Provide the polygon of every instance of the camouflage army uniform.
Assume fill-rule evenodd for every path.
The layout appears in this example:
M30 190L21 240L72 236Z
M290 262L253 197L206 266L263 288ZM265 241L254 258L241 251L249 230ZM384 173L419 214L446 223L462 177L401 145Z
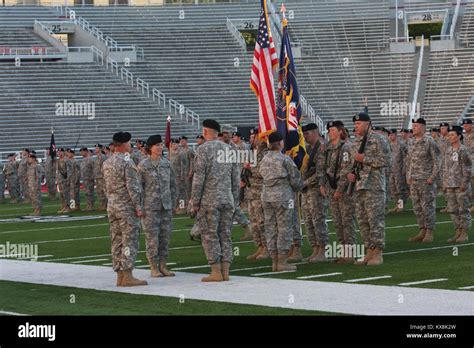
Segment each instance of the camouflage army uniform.
M467 148L468 149L470 154L471 160L472 161L474 167L474 131L470 133L465 132L464 135L464 144ZM471 178L471 191L470 198L471 202L470 204L472 205L474 201L474 175L472 175ZM473 171L474 173L474 169L473 167Z
M13 201L17 201L19 199L18 182L17 167L16 162L12 162L10 161L5 164L4 170L7 187L10 196Z
M192 182L192 177L190 180L189 175L194 172L192 167L193 161L195 155L193 150L188 147L188 148L181 147L178 153L179 171L176 175L180 185L182 189L183 198L185 201L185 205L187 205L190 199Z
M233 222L235 219L240 226L245 227L249 225L250 223L249 219L248 219L242 211L240 207L241 202L240 201L240 195L239 197L239 201L235 208L234 216L233 218ZM242 142L238 145L232 142L230 144L232 150L237 151L245 151L248 149L247 148L243 142ZM243 167L243 163L238 163L239 173L241 172Z
M359 173L361 179L356 181L355 188L354 199L356 210L356 215L362 238L366 249L384 249L385 245L385 211L380 208L385 206L385 191L386 187L385 180L385 169L391 165L391 155L390 146L387 139L381 135L370 132L368 135L362 168ZM352 148L352 156L354 157L360 147L363 137L357 137L354 141ZM347 174L350 168L341 171L341 176Z
M137 210L143 211L143 193L137 167L128 154L120 153L114 153L111 157L106 160L103 165L103 172L108 203L107 211L110 224L112 263L114 271L130 271L134 268L139 247L139 236L140 226L139 219L136 215Z
M240 178L237 163L220 163L217 159L220 152L229 149L229 145L217 140L211 141L207 141L198 148L196 153L195 170L192 185L192 193L191 198L194 209L198 209L196 218L196 222L201 233L202 244L209 264L215 264L221 262L231 262L233 257L232 248L231 231L233 214L239 198L239 188Z
M436 140L435 142L436 142L439 148L440 155L441 161L440 165L440 169L438 177L436 181L436 189L440 188L440 190L444 195L444 191L442 183L443 183L443 172L441 169L443 165L444 158L444 154L447 148L450 144L449 140L445 137L440 135Z
M87 209L93 209L94 205L94 169L95 165L94 160L90 155L87 157L83 158L80 164L80 170L81 176L85 190L86 197L87 201Z
M62 209L69 208L70 200L71 198L69 188L69 178L72 174L72 168L71 161L65 157L58 159L57 170L57 179L60 196L61 207Z
M103 164L107 158L103 153L99 153L96 157L94 161L94 176L96 187L97 194L100 206L99 210L105 210L107 207L107 198L105 192L105 183L103 173Z
M351 155L352 147L350 143L341 140L338 144L328 144L324 156L324 166L323 170L324 176L321 177L320 183L326 187L328 193L331 215L338 242L344 245L354 245L356 242L356 231L354 211L355 210L353 198L347 194L348 180L347 176L340 173L347 173L352 168L353 162ZM334 195L336 191L343 194L338 200L334 199Z
M172 228L172 209L174 208L176 199L176 184L174 174L169 161L165 158L161 158L155 161L148 157L139 164L138 168L143 189L144 198L145 216L142 220L143 229L145 234L146 246L146 255L150 263L155 263L168 260L169 246Z
M0 203L3 203L4 199L5 183L5 178L3 169L0 169Z
M76 209L79 208L80 204L80 187L81 171L80 164L74 158L70 160L71 162L71 176L67 179L69 179L69 185L70 199L74 201L74 205Z
M139 150L135 148L135 149L132 150L132 154L130 156L136 165L138 166L138 165L143 159L143 155L140 150Z
M41 210L42 206L41 189L41 174L39 165L35 162L27 165L27 180L28 184L29 196L31 200L32 207L36 210L37 209Z
M177 203L177 207L184 208L187 204L189 202L185 202L185 194L183 190L184 190L182 186L181 181L179 178L181 171L181 164L179 155L180 147L179 147L175 149L177 150L172 150L170 149L169 157L172 169L175 174L176 178L176 186L178 200Z
M273 258L276 255L287 255L290 249L293 237L291 223L291 211L297 209L295 198L295 193L301 191L304 184L298 169L290 157L275 151L269 151L264 157L260 165L259 171L263 179L263 185L261 197L265 218L265 231L268 251Z
M447 207L456 230L461 229L469 231L471 227L470 198L469 199L471 189L470 184L472 172L472 162L469 150L466 146L462 145L457 149L453 148L451 145L446 148L444 155L443 168L443 187L446 191Z
M20 195L27 204L30 200L29 195L28 185L27 170L27 157L23 157L20 161L18 165L18 172L20 188Z
M329 203L328 198L321 195L320 190L320 185L324 172L325 153L327 145L318 140L317 146L318 148L310 165L308 162L308 168L303 171L302 177L304 181L305 190L302 194L302 211L305 223L306 234L311 247L324 246L328 244L328 228L326 220L327 216ZM310 157L313 150L312 147L307 146L306 150Z
M397 137L397 142L390 142L391 149L392 155L392 165L390 169L390 174L389 183L390 191L392 198L397 206L401 201L405 207L407 199L406 168L406 163L407 147L405 142L401 139Z
M51 156L47 156L44 164L46 180L46 184L48 189L48 194L50 199L54 199L56 196L56 181L57 163L57 159L52 160Z
M436 179L438 178L441 167L441 162L440 149L431 137L425 136L419 140L415 140L408 145L407 166L407 180L411 181L410 189L414 210L420 229L427 229L432 231L435 229L436 189ZM428 185L426 182L430 177L433 181L433 185Z

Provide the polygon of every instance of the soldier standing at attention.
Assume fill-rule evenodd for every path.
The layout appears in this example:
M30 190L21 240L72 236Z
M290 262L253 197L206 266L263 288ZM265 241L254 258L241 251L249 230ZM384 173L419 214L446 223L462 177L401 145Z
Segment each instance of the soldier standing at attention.
M390 169L389 185L392 198L396 206L388 212L399 212L403 210L408 198L406 192L407 190L406 185L406 163L407 147L405 142L397 136L397 129L392 129L390 132L389 138L392 156L392 165Z
M414 140L408 144L407 167L407 181L410 187L411 196L413 201L413 206L414 210L420 230L416 236L409 238L409 242L431 242L433 239L433 233L436 221L435 217L436 211L436 181L439 175L441 167L441 162L440 149L433 139L425 134L426 126L426 122L422 117L412 121Z
M7 187L11 200L13 204L17 203L19 198L18 183L17 167L16 158L16 153L12 153L8 155L8 162L5 164L4 169L5 176Z
M184 209L187 210L187 205L190 199L191 193L192 180L193 172L194 151L188 146L188 140L186 136L182 136L180 142L181 147L178 153L180 172L177 174L182 188L183 189L185 206Z
M180 149L179 144L179 139L172 139L170 145L169 158L171 165L172 169L176 176L177 194L177 200L175 210L175 215L183 212L186 203L184 201L184 187L183 189L180 179L179 181L179 176L181 172L181 166L179 154Z
M95 144L95 152L96 156L94 160L94 176L97 193L98 198L99 202L99 211L107 211L107 198L105 194L105 185L102 168L103 168L103 164L107 158L103 150L103 145L99 144Z
M80 211L80 184L81 174L80 167L79 163L75 159L75 151L71 149L67 149L66 152L69 160L71 164L71 176L67 178L69 179L68 186L69 184L70 199L73 200L71 208L72 211Z
M291 224L292 214L292 209L298 209L295 200L296 193L302 190L304 184L299 171L292 159L288 156L281 153L282 149L284 148L283 137L279 132L273 132L268 137L269 151L262 160L259 171L263 179L263 185L261 197L265 218L265 230L268 250L272 259L272 271L277 271L296 270L296 266L287 263L288 254L293 240L293 233Z
M172 209L174 208L176 199L176 184L174 174L169 161L163 157L163 143L160 135L153 135L148 138L145 148L148 154L147 158L140 162L138 168L143 189L144 198L145 216L142 220L143 229L145 234L147 258L149 262L151 270L151 277L173 276L176 275L167 269L166 262L168 258L172 226Z
M42 207L41 186L41 175L39 166L37 162L37 158L36 154L33 150L29 155L28 160L27 173L29 196L31 200L32 207L34 208L33 216L40 216Z
M22 157L18 165L18 171L20 191L20 196L22 200L26 203L30 203L28 185L27 171L28 157L30 152L29 149L25 148L24 150L23 148L21 155Z
M72 174L72 168L71 163L67 157L65 156L65 152L64 148L59 148L58 151L57 177L58 187L60 198L61 207L58 213L65 213L70 212L70 200L69 181Z
M326 261L325 248L329 241L328 234L328 227L326 221L328 210L328 199L326 194L322 195L320 188L321 183L323 182L325 153L327 146L321 138L316 124L312 123L303 126L303 135L307 144L306 150L309 155L309 161L307 166L302 175L304 182L304 186L302 194L302 209L307 237L312 249L312 253L306 260L311 263Z
M385 205L385 169L391 165L391 156L390 147L387 140L381 135L373 133L370 128L370 119L368 113L362 112L353 117L356 137L352 149L352 158L360 164L359 178L352 172L347 174L349 181L355 182L354 197L356 209L356 215L362 238L367 252L363 260L354 262L357 265L379 265L383 263L382 253L385 246L385 213L383 208ZM360 145L366 135L367 139L364 153L359 153Z
M81 176L85 190L86 197L87 201L87 206L85 211L93 211L94 209L94 161L88 149L84 147L80 151L83 159L80 165L80 170Z
M445 204L445 208L441 209L440 212L443 213L449 212L447 210L447 203L446 194L442 184L443 182L443 173L442 169L444 158L444 154L446 150L450 143L448 139L448 134L449 124L446 122L442 122L439 127L440 131L440 135L437 140L437 143L439 148L441 159L441 165L440 169L439 178L437 182L440 185L435 187L440 190L444 198ZM436 191L435 195L438 193Z
M44 164L45 170L46 183L48 190L49 201L50 200L54 200L56 197L56 180L57 164L57 160L52 158L51 155L50 150L51 149L47 148L47 152L46 159Z
M218 161L219 156L231 150L229 145L217 140L217 136L220 131L219 123L211 119L203 120L203 135L206 141L197 149L191 199L198 229L201 233L202 245L211 268L211 274L201 280L204 282L229 280L229 268L233 258L231 232L233 214L239 198L239 188L240 180L237 163L229 161Z
M468 241L468 233L471 227L470 198L470 187L472 171L472 164L470 151L467 147L461 144L463 128L460 126L451 126L449 130L448 138L450 143L446 149L444 156L443 167L443 187L446 193L446 197L448 205L447 208L455 227L455 236L449 239L448 242L464 243Z
M132 150L130 142L131 134L127 132L118 132L113 135L114 151L111 157L106 160L103 165L103 171L106 188L106 193L108 200L108 217L110 225L112 261L113 270L117 273L117 286L134 286L147 285L147 282L134 278L132 273L134 268L139 247L139 235L140 227L139 218L145 217L143 205L143 193L137 167L130 156Z
M472 120L470 119L463 119L462 124L463 124L464 132L464 144L467 148L469 151L473 165L474 165L474 134ZM472 176L471 177L471 187L470 198L471 212L474 212L474 205L473 207L474 199L474 175Z

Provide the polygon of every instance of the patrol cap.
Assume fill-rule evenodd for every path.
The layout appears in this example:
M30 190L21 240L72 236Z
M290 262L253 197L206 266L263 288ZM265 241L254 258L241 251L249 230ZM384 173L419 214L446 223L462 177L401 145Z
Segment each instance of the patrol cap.
M161 143L162 143L162 139L161 135L157 134L149 137L146 142L147 147L150 148L154 145Z
M242 137L241 133L238 131L234 132L233 131L232 136L235 136Z
M268 142L271 144L283 140L283 136L277 131L276 131L272 133L268 136Z
M426 125L426 122L424 118L418 118L416 119L412 119L412 123L416 123Z
M310 123L302 127L302 131L304 132L313 130L317 130L318 128L318 126L314 123Z
M344 125L342 121L337 120L335 121L329 121L326 126L327 130L328 130L332 127L344 127Z
M370 117L369 117L368 113L364 112L360 112L360 113L354 115L353 118L353 122L360 121L370 121Z
M87 147L84 147L80 149L80 152L85 151L89 151Z
M128 132L118 132L113 135L113 142L124 144L122 143L126 143L131 140L132 135Z
M439 126L440 127L449 127L449 124L446 122L441 122Z
M212 119L207 119L203 121L203 127L206 128L212 129L218 132L220 132L220 124L216 121Z
M462 122L463 126L465 124L472 124L472 120L470 119L463 119Z

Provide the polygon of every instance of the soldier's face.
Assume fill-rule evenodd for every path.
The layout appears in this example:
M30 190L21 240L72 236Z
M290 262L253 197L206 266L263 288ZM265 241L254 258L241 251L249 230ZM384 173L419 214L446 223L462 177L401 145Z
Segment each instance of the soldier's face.
M397 137L398 136L394 133L390 133L392 134L389 134L389 138L392 142L396 141Z
M197 144L199 145L203 144L204 141L202 140L204 139L198 138L197 139Z
M131 142L129 141L125 143L124 142L123 147L125 152L130 153L132 152L132 149Z
M459 142L460 138L457 133L458 132L452 131L448 133L448 138L451 144L455 144Z
M340 137L340 130L336 127L330 127L328 131L328 136L330 141L335 141L339 139Z
M440 127L440 133L442 136L446 136L448 133L448 127L444 126L442 127Z
M11 162L15 162L16 160L16 156L11 156L13 157L9 157L9 159Z
M222 139L224 143L225 142L227 144L231 143L230 142L230 137L228 133L223 133Z
M418 123L413 123L412 125L413 135L415 136L419 136L424 134L425 132L425 125ZM407 137L409 137L409 133L407 133Z
M163 143L159 143L152 146L150 150L152 155L162 155L163 151Z
M34 159L30 157L28 157L28 160L27 160L29 164L32 164L34 161Z
M356 121L354 125L355 127L355 134L358 136L363 136L367 131L369 124L369 122L365 121Z
M465 131L470 133L472 130L472 124L464 124L463 127Z

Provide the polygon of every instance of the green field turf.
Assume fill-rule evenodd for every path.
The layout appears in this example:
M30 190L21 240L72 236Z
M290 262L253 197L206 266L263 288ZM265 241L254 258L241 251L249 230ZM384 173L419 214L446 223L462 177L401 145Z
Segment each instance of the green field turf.
M336 276L309 279L305 281L319 281L342 282L353 279L391 275L391 278L357 282L358 284L395 285L402 283L430 279L447 278L447 281L414 285L418 287L455 290L459 288L474 285L473 259L474 255L474 239L462 246L450 244L445 241L455 233L448 214L437 213L437 226L434 243L409 243L407 239L418 232L413 211L388 214L386 221L386 244L384 265L376 267L363 267L352 265L339 265L329 262L314 264L299 264L297 272L260 276L284 279L296 279L302 276L341 272ZM189 301L189 306L180 307L176 299L159 297L160 308L149 307L159 299L154 297L111 293L74 289L85 299L82 306L72 307L51 301L71 293L71 289L61 287L1 282L0 291L0 310L32 314L202 314L315 314L315 312L295 311L274 308L229 304L212 302L212 306L206 301ZM0 222L0 244L11 243L27 243L38 244L39 256L52 255L39 260L44 261L98 266L110 263L110 243L107 218L99 220L43 223L23 222ZM183 272L207 273L206 260L200 244L190 240L188 235L194 220L183 215L174 218L174 229L172 237L169 264L171 269L194 267ZM271 260L247 261L246 257L255 251L254 242L240 242L239 238L243 233L241 226L234 226L233 233L235 256L230 275L246 276L271 271ZM24 204L14 205L6 203L0 205L0 219L16 217L32 213L31 206ZM43 215L55 215L59 205L58 201L50 202L45 198ZM147 265L144 250L145 245L143 234L140 239L140 251L137 266ZM309 256L311 251L305 237L303 251L303 256ZM331 244L335 239L332 223L329 223ZM73 216L102 214L97 212L90 213L74 212ZM142 303L131 310L127 301ZM32 299L28 301L19 300L19 296ZM82 262L97 259L101 261Z

